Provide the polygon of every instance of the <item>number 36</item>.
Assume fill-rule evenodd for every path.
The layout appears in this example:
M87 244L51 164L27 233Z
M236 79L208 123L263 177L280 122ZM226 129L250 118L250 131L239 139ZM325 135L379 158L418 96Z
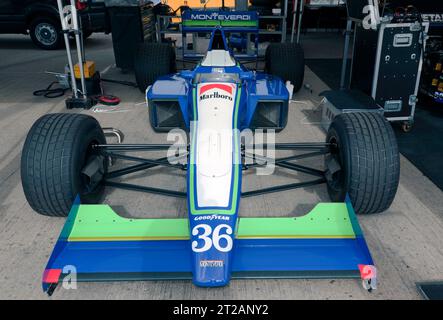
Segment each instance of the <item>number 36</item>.
M202 247L198 248L198 241L192 241L192 250L195 252L204 252L209 250L213 246L219 251L223 252L227 252L231 251L233 245L233 241L231 236L232 232L232 228L226 224L221 224L216 227L212 230L211 226L204 224L199 224L193 228L192 233L193 236L199 236L197 237L205 242ZM223 248L220 244L220 239L225 239L226 244ZM222 229L226 229L226 234L220 234Z

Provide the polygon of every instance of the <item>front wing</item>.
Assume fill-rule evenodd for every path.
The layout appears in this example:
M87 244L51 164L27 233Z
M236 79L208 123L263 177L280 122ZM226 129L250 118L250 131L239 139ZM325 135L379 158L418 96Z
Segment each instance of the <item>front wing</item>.
M120 217L107 205L82 205L76 202L73 206L47 265L43 277L43 290L49 293L68 275L75 273L77 281L157 280L166 279L192 279L192 257L189 230L189 223L187 219L128 219ZM349 201L345 203L320 203L307 215L295 218L239 218L233 255L232 278L360 278L359 265L373 265L373 261L351 205ZM215 264L207 267L218 267Z

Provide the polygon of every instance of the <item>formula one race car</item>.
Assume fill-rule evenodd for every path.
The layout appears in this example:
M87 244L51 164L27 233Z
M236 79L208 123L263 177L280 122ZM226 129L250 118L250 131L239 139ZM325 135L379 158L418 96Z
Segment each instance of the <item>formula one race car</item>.
M270 147L266 144L254 145L252 152L241 140L241 130L257 127L283 129L290 97L285 81L291 81L296 90L300 88L303 78L303 54L299 45L293 44L271 44L266 53L266 73L249 71L233 54L228 45L226 33L255 27L249 13L236 13L238 20L226 13L224 19L211 20L210 29L204 26L200 16L189 18L189 26L212 31L208 51L193 70L175 71L175 52L166 44L144 44L139 55L137 78L140 88L145 89L153 127L162 129L161 112L178 115L165 127L185 127L190 135L190 144L182 145L181 162L174 163L165 158L150 159L127 155L128 152L170 150L171 144L107 144L103 130L93 117L80 114L48 114L37 120L28 134L22 154L21 173L24 192L31 207L39 213L48 216L68 217L47 265L43 277L43 290L51 294L59 282L74 268L78 281L173 279L192 279L195 285L206 287L226 286L232 278L343 278L363 278L368 289L375 287L375 275L372 258L354 213L367 214L382 212L390 206L396 193L399 179L399 156L393 131L382 115L373 113L352 113L339 115L333 120L325 143L275 143L275 150L299 150L296 155L273 159L261 156L253 151ZM333 203L321 203L305 216L294 218L244 218L238 215L241 198L311 186L326 183ZM98 204L105 186L186 198L188 206L188 219L128 219L118 216L108 205ZM242 171L263 166L271 162L280 167L312 175L313 180L242 192ZM187 171L186 193L120 182L112 179L159 166L166 166ZM325 155L325 169L320 171L293 161ZM111 170L109 159L121 159L138 163L127 167ZM269 121L259 121L260 116Z

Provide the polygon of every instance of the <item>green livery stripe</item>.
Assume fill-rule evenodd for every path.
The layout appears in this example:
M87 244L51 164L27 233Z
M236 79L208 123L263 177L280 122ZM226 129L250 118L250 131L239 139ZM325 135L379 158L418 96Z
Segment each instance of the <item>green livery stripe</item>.
M190 190L188 190L189 196L188 198L190 202L191 212L195 206L194 203L194 191L195 187L194 178L195 156L195 150L197 134L197 123L198 119L197 114L197 99L196 97L197 93L197 89L195 85L192 92L193 98L192 96L193 102L193 121L191 137L190 153L190 157L189 176L189 186Z
M191 151L190 159L191 163L189 176L190 182L189 187L190 185L189 196L190 210L192 215L215 214L220 214L235 215L237 206L239 199L238 193L239 183L239 176L240 172L239 165L234 166L231 207L228 209L197 209L195 201L195 155L196 151L195 149L197 137L197 127L195 124L192 129L191 148L190 153ZM235 129L237 129L239 104L241 95L241 87L238 86L236 92L236 99L234 107L234 119ZM238 130L234 130L234 148L233 157L238 160L239 157L239 136ZM194 115L197 115L197 89L193 88L193 109Z
M145 240L176 240L189 239L189 228L187 219L129 219L121 217L114 212L110 206L104 205L81 205L78 212L74 226L69 237L69 241L86 241Z
M239 221L237 236L238 239L253 238L355 238L351 220L345 203L330 203L317 205L309 214L295 218L241 218Z
M203 20L199 21L195 20L186 20L184 21L183 22L183 26L192 27L212 27L216 26L233 27L257 27L258 25L257 21L231 21L223 20L225 21L215 20Z
M79 205L74 222L68 222L70 230L68 241L121 241L154 240L188 240L190 236L188 219L129 219L118 216L108 205ZM240 218L236 238L241 239L262 239L273 238L277 239L348 238L355 238L351 219L345 203L320 203L307 215L295 218Z

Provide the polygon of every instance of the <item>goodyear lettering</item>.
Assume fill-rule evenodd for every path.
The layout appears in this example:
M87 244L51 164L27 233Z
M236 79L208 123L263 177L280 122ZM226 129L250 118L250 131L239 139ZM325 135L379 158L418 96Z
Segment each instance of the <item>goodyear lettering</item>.
M194 221L206 220L210 221L217 220L229 221L229 217L228 216L218 215L212 214L214 215L208 215L196 216L194 219Z

